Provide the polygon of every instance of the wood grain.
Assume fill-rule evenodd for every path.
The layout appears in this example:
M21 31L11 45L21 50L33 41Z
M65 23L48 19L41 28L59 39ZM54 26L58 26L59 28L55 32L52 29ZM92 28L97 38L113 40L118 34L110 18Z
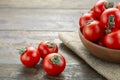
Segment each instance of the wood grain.
M0 71L3 71L1 72L0 73L0 79L3 80L7 79L8 80L35 80L33 79L38 80L93 80L91 79L98 80L106 80L106 79L99 75L95 75L98 74L89 67L87 66L89 65L83 64L81 66L79 65L70 65L66 66L66 67L63 73L58 76L56 76L54 77L47 74L46 73L43 69L41 64L37 65L37 66L32 68L28 68L18 64L11 65L9 64L10 65L6 64L2 64L4 65L0 65Z
M44 30L45 32L45 30L49 31L47 30L56 31L74 31L78 29L79 25L78 20L79 22L79 17L88 10L61 10L63 9L59 10L52 10L46 9L48 10L41 9L43 10L35 9L0 9L0 30Z
M88 8L86 9L91 8L89 6L92 6L96 1L97 0L92 0L92 3L91 0L1 0L0 3L0 7L7 8L41 8L45 9L43 8L52 9L57 9L55 8L60 9L58 8L62 9L60 8L65 9L71 8L76 9L77 8L78 9L85 8L83 9ZM86 4L87 6L83 5Z
M0 0L0 7L3 8L32 8L47 9L91 9L93 5L98 1L96 0L91 0L93 1L89 0ZM115 3L120 2L118 0L114 0ZM110 1L114 1L112 0L107 0Z

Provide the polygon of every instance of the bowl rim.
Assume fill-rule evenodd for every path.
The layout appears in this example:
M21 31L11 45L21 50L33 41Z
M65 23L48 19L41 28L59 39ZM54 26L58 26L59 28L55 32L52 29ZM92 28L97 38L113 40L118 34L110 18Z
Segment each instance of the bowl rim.
M116 49L112 49L102 46L96 44L86 39L81 32L80 28L78 31L82 38L83 38L88 42L91 44L92 44L96 47L98 47L102 49L106 49L111 51L111 50L116 52L120 52L120 50Z

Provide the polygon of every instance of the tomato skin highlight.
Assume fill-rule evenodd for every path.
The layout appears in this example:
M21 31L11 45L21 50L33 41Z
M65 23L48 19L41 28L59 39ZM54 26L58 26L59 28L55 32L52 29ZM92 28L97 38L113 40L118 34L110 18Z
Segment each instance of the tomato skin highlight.
M104 46L105 46L112 49L120 49L120 30L119 30L112 32L108 34L104 37L104 41L102 42L104 42Z
M20 60L24 66L29 67L35 67L33 66L37 65L38 61L39 63L40 58L40 54L35 47L29 46L25 48L25 52L23 53L21 53L20 58Z
M110 26L108 26L109 24L109 20L108 20L111 15L113 16L114 20L114 25L111 27L116 28L120 28L120 10L119 10L116 8L111 8L106 10L102 13L102 14L100 18L100 21L103 27L104 26L106 28Z
M42 65L44 70L50 75L52 76L56 76L60 74L62 74L60 73L64 71L62 70L64 70L66 65L66 61L64 57L60 54L56 53L51 53L53 54L48 54L43 61L43 65ZM58 64L54 64L51 60L54 56L56 56L60 57L59 63Z
M100 26L100 25L99 21L96 21L96 20L92 22L88 25L83 28L83 34L85 38L89 40L94 42L98 41L103 37L105 33L104 32L104 28Z
M40 42L40 44L38 46L38 51L40 52L42 60L43 58L44 60L45 56L47 56L49 54L53 53L57 53L58 51L58 45L55 43L51 41L42 41L44 42Z

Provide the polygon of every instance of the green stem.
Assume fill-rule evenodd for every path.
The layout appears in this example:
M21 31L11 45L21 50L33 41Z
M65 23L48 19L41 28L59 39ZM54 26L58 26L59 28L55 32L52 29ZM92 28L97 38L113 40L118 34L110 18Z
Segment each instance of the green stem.
M60 64L60 60L61 60L60 56L56 55L54 55L51 59L52 63L58 65Z
M114 28L115 23L114 19L114 15L110 15L108 18L108 27L110 28Z
M106 8L106 9L114 7L114 2L109 1L104 4Z
M25 48L20 48L22 49L16 49L18 50L20 55L24 53L26 50Z
M105 30L105 33L108 34L111 32L111 29L109 28Z
M92 21L93 23L93 19L92 19L90 20L88 20L85 24L84 22L83 26L89 25Z
M56 49L56 44L53 42L48 42L47 44L49 47L54 49L55 52Z
M107 34L111 32L111 28L114 28L115 26L114 15L110 15L108 18L108 25L105 31L106 33Z

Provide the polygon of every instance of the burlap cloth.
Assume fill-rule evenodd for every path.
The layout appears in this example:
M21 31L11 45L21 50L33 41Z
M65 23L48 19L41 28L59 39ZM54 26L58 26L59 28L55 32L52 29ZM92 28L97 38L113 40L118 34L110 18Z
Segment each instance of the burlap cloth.
M59 39L69 48L73 51L80 57L88 64L95 70L100 74L109 80L120 80L120 64L117 64L104 61L97 58L90 54L90 53L84 46L80 40L78 32L62 32L64 33L59 33Z

